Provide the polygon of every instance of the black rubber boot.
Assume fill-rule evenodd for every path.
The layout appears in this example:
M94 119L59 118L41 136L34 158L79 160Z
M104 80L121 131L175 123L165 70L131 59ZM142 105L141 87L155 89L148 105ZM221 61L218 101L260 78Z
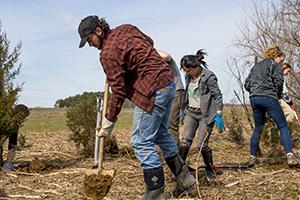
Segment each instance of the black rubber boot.
M205 165L205 170L206 178L209 183L212 183L217 181L215 172L213 166L212 150L211 149L207 150L201 151L203 158L203 160L206 166Z
M196 183L196 179L190 173L187 167L182 159L179 155L177 155L170 158L166 159L166 162L168 166L172 172L176 177L176 184L175 188L172 192L172 196L176 198L178 198L182 193L186 192L189 196L194 197L197 193Z
M148 169L144 169L144 180L146 184L147 189L146 193L142 196L142 200L164 200L164 176L162 167L158 167L160 168Z
M179 152L177 153L180 155L184 162L186 161L189 150L190 147L185 144L180 144L178 148Z
M178 148L179 150L179 152L178 153L185 163L186 163L187 156L189 151L190 147L185 144L180 144ZM189 169L190 173L191 171L192 173L196 171L195 169L191 167L186 164L188 169Z

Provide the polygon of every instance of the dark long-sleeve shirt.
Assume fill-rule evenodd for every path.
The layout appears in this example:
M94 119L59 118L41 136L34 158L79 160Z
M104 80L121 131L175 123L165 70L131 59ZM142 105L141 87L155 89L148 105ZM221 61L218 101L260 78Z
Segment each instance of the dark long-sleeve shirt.
M132 101L135 105L148 112L151 111L154 103L156 90L165 86L173 80L173 75L171 70L167 64L161 58L153 46L153 42L151 38L143 33L136 27L132 25L126 24L113 29L104 40L102 45L102 49L100 53L100 61L107 77L108 83L112 90L112 95L110 101L109 110L105 117L112 121L116 121L124 101L126 97Z
M271 97L276 99L280 98L282 93L284 80L282 70L279 64L274 61L270 59L266 59L261 61L254 65L250 72L250 73L245 81L245 88L250 94L250 96L266 96Z

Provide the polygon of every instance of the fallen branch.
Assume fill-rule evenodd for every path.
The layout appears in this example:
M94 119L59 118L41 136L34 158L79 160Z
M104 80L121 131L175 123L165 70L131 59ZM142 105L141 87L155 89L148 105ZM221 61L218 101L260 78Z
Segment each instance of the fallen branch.
M281 169L283 170L274 171L269 173L257 174L252 172L246 171L244 172L255 176L267 176L272 175L286 171L286 169Z
M47 183L46 184L51 186L52 185L53 185L61 189L65 189L63 187L55 183L49 183L51 184Z
M61 196L62 195L64 194L60 193L56 192L58 191L52 190L36 190L23 185L19 185L19 187L24 189L32 191L38 193L44 193L42 194L46 193L50 193Z
M248 171L245 171L245 173L252 175L257 176L258 174Z
M235 181L235 182L230 183L224 186L228 188L229 187L230 187L234 186L240 183L239 181Z
M19 198L34 199L39 199L42 197L38 196L26 195L7 195L7 197L12 198Z
M6 173L6 175L16 178L18 178L18 176L14 174L8 173Z
M16 171L15 172L11 172L7 174L10 175L14 176L11 174L16 174L30 176L40 176L40 174L38 173L29 173Z
M71 174L84 172L88 169L84 168L75 168L73 169L66 170L62 171L59 171L47 174L41 175L44 176L51 176L59 174Z
M16 171L7 173L6 174L13 177L18 177L18 176L14 174L22 175L31 176L51 176L59 174L70 174L84 172L88 169L84 168L73 168L75 169L70 169L62 171L59 171L47 174L31 173L24 172L20 172Z

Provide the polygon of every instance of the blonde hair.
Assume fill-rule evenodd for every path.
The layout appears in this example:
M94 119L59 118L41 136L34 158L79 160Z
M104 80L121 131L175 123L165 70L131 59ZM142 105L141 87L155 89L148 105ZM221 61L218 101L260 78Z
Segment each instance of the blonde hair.
M289 69L291 69L292 68L290 64L286 63L283 63L282 66L282 70Z
M280 46L274 45L273 45L269 47L265 50L264 54L264 58L267 59L274 59L279 56L285 56L285 55L279 47Z

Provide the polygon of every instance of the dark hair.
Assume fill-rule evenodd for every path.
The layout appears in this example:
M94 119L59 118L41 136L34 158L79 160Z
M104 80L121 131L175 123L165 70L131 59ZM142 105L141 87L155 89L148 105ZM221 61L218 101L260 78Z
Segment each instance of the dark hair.
M102 31L104 35L104 38L109 31L110 33L110 27L108 23L106 22L105 18L100 18L99 21L98 25Z
M192 68L201 67L200 64L197 59L195 55L186 55L184 56L183 56L180 62L181 68L184 67L188 68Z
M23 116L27 116L31 113L30 112L27 106L23 104L20 104L16 105L16 106L14 110L15 110L15 113L21 113L25 115Z
M205 49L201 49L196 52L196 56L198 61L203 67L207 68L207 64L204 60L204 56L208 55L207 54L204 50Z
M204 60L204 56L208 54L202 50L204 49L201 49L197 51L196 55L186 55L182 58L180 62L181 68L184 66L184 67L189 68L194 68L198 67L203 68L201 67L207 68L207 64Z
M18 104L14 109L14 114L16 115L14 115L16 123L19 125L24 122L25 118L30 114L30 112L28 108L28 107L23 104Z

